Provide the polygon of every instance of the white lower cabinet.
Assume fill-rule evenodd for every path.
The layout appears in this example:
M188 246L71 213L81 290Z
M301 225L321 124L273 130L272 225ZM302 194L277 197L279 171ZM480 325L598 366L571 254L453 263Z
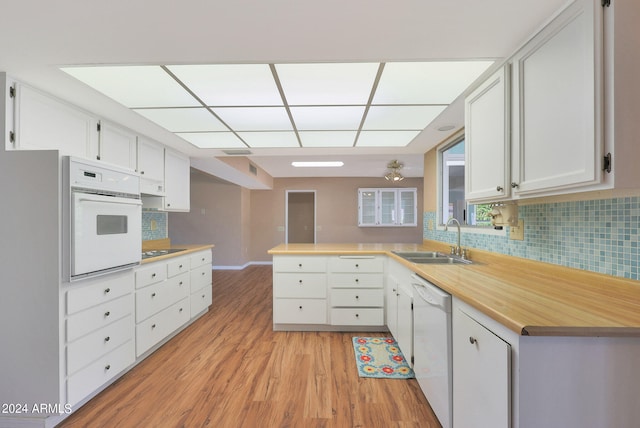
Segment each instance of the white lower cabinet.
M386 322L390 332L397 342L406 360L413 365L413 294L411 290L411 271L393 259L389 259L387 267L387 280L385 298Z
M135 290L136 354L138 358L166 339L192 319L201 314L209 307L212 301L211 263L212 259L210 249L187 255L174 257L167 260L154 262L137 268L135 272Z
M66 292L66 356L67 402L73 406L106 383L135 362L134 341L134 274L130 271L120 274L115 274L92 280L83 281L79 284L72 284Z
M453 314L453 394L454 398L453 413L453 421L456 428L488 427L497 428L510 426L511 394L511 346L459 308Z

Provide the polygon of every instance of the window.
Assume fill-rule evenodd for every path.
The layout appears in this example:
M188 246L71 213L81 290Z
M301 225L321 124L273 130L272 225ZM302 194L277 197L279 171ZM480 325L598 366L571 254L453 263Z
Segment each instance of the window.
M465 197L465 142L464 137L459 137L451 143L444 146L438 151L441 175L440 179L441 187L441 199L440 211L438 220L440 224L446 223L449 218L454 217L464 224L475 226L491 226L491 218L489 214L491 210L490 204L482 204L476 205L470 204L466 204Z

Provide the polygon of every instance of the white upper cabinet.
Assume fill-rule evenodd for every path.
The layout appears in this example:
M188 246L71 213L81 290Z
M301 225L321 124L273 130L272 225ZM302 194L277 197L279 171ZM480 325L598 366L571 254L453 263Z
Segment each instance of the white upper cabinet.
M413 188L363 188L358 190L358 224L361 227L378 226L417 226L417 189Z
M171 150L165 149L164 167L165 171L165 188L164 209L167 211L190 211L190 161L188 156L175 152Z
M603 176L601 165L603 154L602 125L603 121L602 104L602 24L603 20L602 7L599 0L578 0L573 3L549 25L526 44L511 60L513 75L513 102L512 106L513 138L512 176L514 194L518 196L566 189L599 183Z
M164 146L142 137L138 137L137 146L137 171L140 175L141 181L141 193L162 196L165 194L164 183Z
M119 127L108 122L101 121L99 125L99 141L96 153L93 153L96 159L116 165L134 170L136 169L137 147L137 138L134 133L126 129Z
M605 62L603 46L605 13L599 0L576 0L507 60L505 66L484 82L466 98L465 107L466 142L465 183L466 199L471 202L486 202L571 193L609 188L613 186L612 174L605 172L605 155L613 150L613 138L605 142L604 79Z
M510 196L510 186L509 177L510 173L509 102L509 67L505 66L499 70L467 97L465 101L465 126L466 132L465 145L465 194L467 199L477 201L487 200L492 201L501 199Z
M82 157L86 157L90 146L97 141L97 120L92 116L81 110L28 86L15 82L11 87L9 98L14 100L13 133L13 137L7 140L7 149L31 150L52 149L60 150L61 154Z

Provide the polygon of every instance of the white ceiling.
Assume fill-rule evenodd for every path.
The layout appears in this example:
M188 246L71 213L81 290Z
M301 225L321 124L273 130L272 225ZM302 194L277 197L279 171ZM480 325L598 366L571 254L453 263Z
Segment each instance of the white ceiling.
M0 69L19 79L195 157L204 158L210 172L224 177L225 164L214 158L225 154L219 149L199 149L139 114L108 98L60 70L63 66L96 65L280 64L321 63L365 63L500 59L510 54L570 0L439 0L388 1L384 0L326 0L322 2L302 2L298 0L274 0L261 2L201 0L138 2L119 0L92 2L20 0L3 5L3 23L0 27ZM455 130L463 126L462 98L460 96L406 147L261 148L258 142L252 149L251 160L275 177L290 176L383 176L389 161L396 158L406 165L401 172L408 176L422 176L423 153L455 131L441 132L436 129L443 125L453 125ZM343 160L346 166L323 171L294 169L288 165L293 160L306 160L311 157L326 160Z

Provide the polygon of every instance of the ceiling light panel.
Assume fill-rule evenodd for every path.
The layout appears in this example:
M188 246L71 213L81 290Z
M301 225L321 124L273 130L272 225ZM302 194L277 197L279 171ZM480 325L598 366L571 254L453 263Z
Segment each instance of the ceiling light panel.
M220 149L233 148L247 148L247 145L242 142L238 137L231 132L203 132L199 133L190 132L186 133L175 133L180 137L199 148L216 148Z
M287 101L289 105L342 105L349 104L362 105L366 104L370 96L379 65L375 63L315 63L311 64L276 64L275 67Z
M494 62L491 61L453 61L449 62L414 62L386 63L373 100L373 104L450 104L475 80Z
M268 64L235 64L231 65L178 65L166 67L173 73L208 106L258 106L263 105L282 106L283 102Z
M422 130L438 116L445 108L445 106L372 106L369 110L363 128L365 130Z
M352 147L356 137L357 131L300 131L299 134L301 142L303 147Z
M211 108L228 126L237 131L292 131L293 129L290 119L284 107L230 107L226 108Z
M206 109L202 108L144 109L135 109L136 112L159 125L172 132L190 132L213 131L228 131L228 128Z
M273 132L239 132L238 135L252 148L268 148L301 147L296 136L295 132L282 132L277 131Z
M399 147L403 147L409 144L421 131L400 131L394 130L392 131L362 131L359 135L356 147L384 147L388 146Z
M290 110L295 123L298 130L358 130L365 110L365 106L322 106L320 107L291 107Z
M175 107L196 106L200 105L197 100L186 91L168 74L160 66L109 66L105 67L71 67L61 68L65 72L125 106L130 108L153 107Z

